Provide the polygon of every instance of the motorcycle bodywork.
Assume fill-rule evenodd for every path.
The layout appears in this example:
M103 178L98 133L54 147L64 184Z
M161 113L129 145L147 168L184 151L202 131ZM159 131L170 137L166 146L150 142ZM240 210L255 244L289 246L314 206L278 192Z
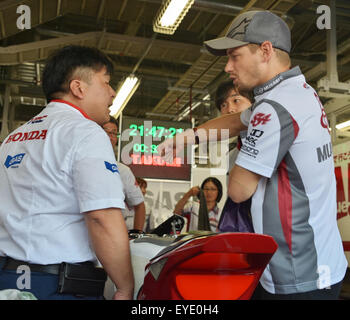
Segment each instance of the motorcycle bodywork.
M146 273L143 286L138 296L139 299L152 300L249 300L254 291L263 271L277 248L276 242L269 236L250 233L224 233L191 237L192 239L180 241L180 244L171 250L167 249L153 258L146 268Z
M201 231L179 235L175 238L167 236L174 228L174 220L178 227L182 226L177 215L166 221L167 228L160 227L157 234L143 236L130 242L135 278L135 298L147 300L245 300L250 299L264 270L277 248L276 242L269 236L252 233L216 233Z

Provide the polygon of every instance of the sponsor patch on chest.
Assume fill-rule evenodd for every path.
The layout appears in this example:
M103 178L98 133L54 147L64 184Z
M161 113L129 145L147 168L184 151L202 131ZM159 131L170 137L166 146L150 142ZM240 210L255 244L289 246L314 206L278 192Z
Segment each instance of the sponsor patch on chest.
M13 156L8 155L6 159L4 164L6 168L10 168L10 167L14 168L18 168L19 165L22 161L25 155L25 153L21 153Z

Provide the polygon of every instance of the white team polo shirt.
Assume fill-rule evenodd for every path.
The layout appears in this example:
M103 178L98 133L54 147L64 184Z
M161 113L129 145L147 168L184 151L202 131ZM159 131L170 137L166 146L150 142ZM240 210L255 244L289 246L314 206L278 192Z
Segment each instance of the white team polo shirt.
M123 163L117 162L118 167L120 175L123 185L123 189L125 196L125 201L127 205L125 209L122 212L128 229L133 229L135 212L133 207L140 204L140 203L144 202L144 198L140 188L137 183L136 179L130 168Z
M298 67L280 74L260 87L254 89L256 103L241 115L242 122L248 126L248 136L242 140L242 146L235 164L262 176L252 199L251 213L255 232L270 235L275 239L279 247L265 270L261 280L262 286L271 293L285 294L310 291L327 287L342 280L345 274L347 265L336 220L336 184L331 142L326 115L316 92L306 82Z
M46 108L37 116L10 134L0 147L0 256L7 256L32 263L47 264L66 262L70 263L95 260L95 255L90 245L87 228L84 219L84 212L112 207L124 208L124 196L114 154L108 137L103 129L78 108L63 101L58 100L48 104Z

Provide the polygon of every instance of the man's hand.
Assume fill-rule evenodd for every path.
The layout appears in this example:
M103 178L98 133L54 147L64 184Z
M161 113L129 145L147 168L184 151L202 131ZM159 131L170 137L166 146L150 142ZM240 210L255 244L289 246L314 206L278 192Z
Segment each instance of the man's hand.
M193 129L188 129L178 134L172 138L167 139L157 146L157 150L161 157L168 163L172 163L174 159L178 156L183 156L183 151L186 145L191 145L195 143L195 137ZM182 163L184 163L184 159L182 159Z
M142 202L139 204L134 206L134 220L133 229L140 230L142 231L143 230L146 216L146 211L144 202Z
M197 127L197 133L200 143L210 141L219 141L227 139L234 136L239 136L240 131L248 129L241 121L239 112L235 114L227 114L208 121ZM180 155L186 145L191 145L195 144L195 135L193 129L189 129L171 138L166 140L157 147L157 150L160 156L167 162L172 162L174 158ZM210 135L210 130L216 130L214 134Z

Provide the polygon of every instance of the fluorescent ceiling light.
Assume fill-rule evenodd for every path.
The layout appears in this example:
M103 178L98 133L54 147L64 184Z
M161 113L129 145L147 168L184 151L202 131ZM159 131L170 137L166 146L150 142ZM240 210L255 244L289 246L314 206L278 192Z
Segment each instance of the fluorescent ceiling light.
M179 121L180 121L190 113L190 111L192 111L200 105L200 102L195 103L192 107L192 109L189 107L188 107L179 115L178 120Z
M131 75L127 77L119 87L117 91L116 97L114 98L112 106L110 108L110 115L116 118L118 117L138 87L140 83L140 79L135 76L136 75L131 74Z
M343 122L337 125L336 124L336 129L340 130L350 126L350 120Z
M201 103L202 102L196 102L192 107L191 109L189 105L178 117L177 120L180 121L188 115L190 111L194 111ZM202 99L205 100L210 100L210 94L208 94Z
M153 28L154 32L169 34L173 34L185 16L195 0L163 0L162 6L159 10L153 23Z

